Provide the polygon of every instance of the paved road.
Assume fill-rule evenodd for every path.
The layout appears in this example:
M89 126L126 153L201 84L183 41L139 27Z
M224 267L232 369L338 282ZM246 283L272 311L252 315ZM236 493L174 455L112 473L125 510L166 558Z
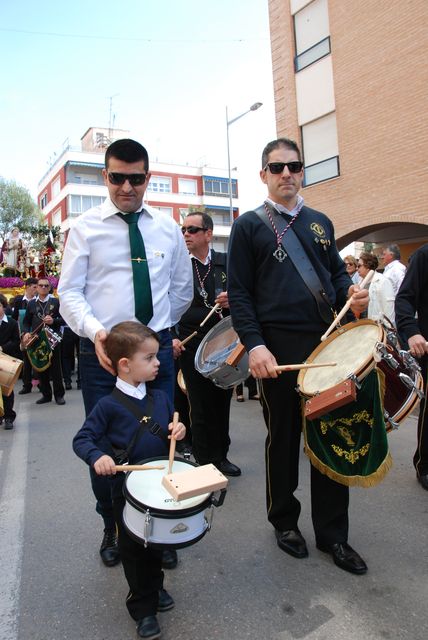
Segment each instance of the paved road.
M285 555L275 544L273 530L265 519L263 453L264 429L258 404L253 401L240 404L233 401L231 459L243 468L243 477L231 480L224 506L215 512L212 531L197 544L180 552L179 568L166 574L166 586L176 600L176 609L160 615L164 640L289 640L293 639L330 640L428 639L428 564L427 531L428 495L416 482L411 462L415 439L416 418L412 416L389 438L395 466L381 485L371 489L353 489L351 493L351 542L366 559L370 572L365 576L353 576L335 567L330 558L316 549L309 515L308 462L302 454L299 496L303 504L300 526L310 548L310 557L301 561ZM0 430L0 640L113 640L138 637L124 606L126 587L120 566L108 569L103 566L98 555L102 522L95 512L85 465L71 451L71 439L83 420L80 391L74 390L66 394L67 406L35 406L36 395L18 397L18 417L14 432Z

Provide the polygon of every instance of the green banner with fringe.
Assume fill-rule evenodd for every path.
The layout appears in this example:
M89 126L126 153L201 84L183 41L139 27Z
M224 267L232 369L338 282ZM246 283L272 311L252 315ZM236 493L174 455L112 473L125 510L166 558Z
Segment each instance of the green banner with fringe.
M33 369L39 372L43 372L50 366L52 355L52 350L44 329L41 329L38 338L32 346L27 348L27 354Z
M383 414L384 378L383 373L374 368L366 377L357 393L356 401L313 420L304 419L305 451L313 465L321 472L339 483L349 486L358 486L367 487L376 485L383 479L392 466Z

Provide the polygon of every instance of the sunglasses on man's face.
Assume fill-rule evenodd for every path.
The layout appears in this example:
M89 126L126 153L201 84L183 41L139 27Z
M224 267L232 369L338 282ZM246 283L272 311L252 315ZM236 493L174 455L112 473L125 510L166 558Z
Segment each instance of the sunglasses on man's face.
M190 226L182 226L181 229L183 236L186 232L193 235L194 234L198 233L200 231L207 231L207 228L203 227L200 227L192 225Z
M275 162L267 163L264 168L265 172L268 167L270 172L275 175L283 173L285 166L290 173L299 173L303 168L303 163L299 161L286 162L288 163L280 162Z
M117 186L123 185L127 180L131 186L139 186L143 185L147 178L147 174L143 173L133 174L127 174L115 172L108 172L108 178L111 184Z
M48 284L39 283L37 286L44 288L47 288L51 286Z

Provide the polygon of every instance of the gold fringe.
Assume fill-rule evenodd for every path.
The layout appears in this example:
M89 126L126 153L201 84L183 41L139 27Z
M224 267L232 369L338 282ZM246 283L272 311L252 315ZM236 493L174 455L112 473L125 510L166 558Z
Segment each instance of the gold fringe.
M319 471L333 480L341 484L349 487L356 486L367 488L375 486L381 482L393 466L392 458L389 451L385 458L376 471L368 476L362 476L358 475L350 476L345 476L333 470L319 459L308 446L306 439L305 440L305 452L311 463Z

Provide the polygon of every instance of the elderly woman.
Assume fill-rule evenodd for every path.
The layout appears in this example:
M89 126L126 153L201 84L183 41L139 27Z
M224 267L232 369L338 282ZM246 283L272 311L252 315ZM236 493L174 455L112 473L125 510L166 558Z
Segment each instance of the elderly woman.
M369 294L370 298L367 315L369 319L377 320L381 320L384 314L393 324L395 320L394 303L395 298L393 288L391 282L383 274L375 272L379 265L378 258L374 255L368 252L364 252L360 254L357 265L359 277L364 278L370 270L374 270L375 273L369 286Z
M359 276L357 268L357 261L355 257L351 255L349 255L344 258L344 262L346 267L347 274L352 278L353 284L358 284L360 280L360 276Z

